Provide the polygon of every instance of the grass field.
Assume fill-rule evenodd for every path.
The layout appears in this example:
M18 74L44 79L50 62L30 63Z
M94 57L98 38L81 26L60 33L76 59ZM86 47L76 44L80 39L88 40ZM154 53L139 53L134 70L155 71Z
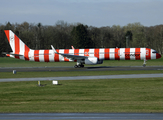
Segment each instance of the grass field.
M77 63L73 62L48 62L50 63L42 62L38 62L26 61L18 59L11 58L5 57L1 57L0 60L0 67L45 67L45 66L49 67L66 66L72 66L72 67ZM119 60L121 61L113 60L105 60L103 64L93 65L85 65L86 67L91 66L91 67L94 66L141 66L143 65L143 61L141 60ZM163 58L159 58L161 59L153 60L148 60L147 62L147 66L163 66Z
M140 79L125 79L93 80L63 81L59 81L59 85L52 85L51 81L41 81L41 84L46 84L46 87L38 87L36 81L30 82L6 82L0 83L0 113L15 113L42 112L99 112L136 112L140 113L144 112L148 113L153 112L163 112L163 93L162 95L163 87L163 78L142 78ZM13 76L12 72L0 72L0 78L12 78L35 77L46 77L69 76L97 75L130 74L140 74L147 73L145 74L158 73L163 73L163 70L156 71L150 70L144 71L81 71L47 72L19 72ZM20 60L9 58L0 58L0 67L40 67L47 66L51 67L64 66L74 66L75 62L64 62L50 63L32 62ZM142 66L143 61L104 61L104 64L95 66ZM151 60L147 61L147 66L163 66L162 58L157 60Z
M8 82L0 83L0 113L21 112L63 112L135 112L144 112L148 113L153 112L163 112L163 93L162 95L163 87L163 78L149 78L151 79L145 78L147 79L126 79L104 80L90 80L68 81L59 81L59 85L52 85L50 81L44 81L40 83L44 84L48 84L44 87L38 87L36 82Z

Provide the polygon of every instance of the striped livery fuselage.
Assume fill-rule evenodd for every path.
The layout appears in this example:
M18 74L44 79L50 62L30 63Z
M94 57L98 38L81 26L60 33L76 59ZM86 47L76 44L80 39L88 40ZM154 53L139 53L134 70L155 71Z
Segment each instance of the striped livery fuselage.
M91 57L97 57L99 61L100 60L144 60L144 59L148 60L153 59L157 59L157 55L152 53L153 50L148 48L101 48L97 49L98 48L94 49L56 49L57 52L60 53L75 55ZM71 61L75 61L77 60L72 60L62 56L58 54L54 54L52 50L38 50L26 49L25 47L25 50L22 54L22 52L18 50L15 54L20 54L23 56L9 55L8 53L8 56L16 58L30 61L43 62L59 62L64 61L68 62Z
M99 62L97 61L107 60L145 60L156 59L161 57L162 56L155 51L155 50L148 48L101 48L81 49L62 49L38 50L34 50L30 49L27 45L24 44L22 40L17 37L11 30L5 30L5 33L7 37L9 43L11 47L13 52L9 54L7 54L7 56L30 61L43 62L58 62L63 61L70 62L68 61L80 62L85 60L88 63L92 61L93 60L97 60L93 64L100 64L103 62Z

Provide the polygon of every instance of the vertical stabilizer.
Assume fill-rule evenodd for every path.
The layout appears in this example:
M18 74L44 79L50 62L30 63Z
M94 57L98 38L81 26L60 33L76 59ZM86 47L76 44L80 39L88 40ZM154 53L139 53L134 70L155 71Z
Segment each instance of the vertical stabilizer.
M22 40L15 35L11 30L4 30L5 33L7 37L9 43L13 52L9 54L5 54L10 57L14 57L18 59L22 59L29 60L29 54L30 48L26 45L25 45L23 41L22 43Z
M30 50L28 46L23 43L25 42L21 42L23 41L17 37L11 30L6 30L4 31L7 37L9 43L14 54L24 54L25 51L29 51Z

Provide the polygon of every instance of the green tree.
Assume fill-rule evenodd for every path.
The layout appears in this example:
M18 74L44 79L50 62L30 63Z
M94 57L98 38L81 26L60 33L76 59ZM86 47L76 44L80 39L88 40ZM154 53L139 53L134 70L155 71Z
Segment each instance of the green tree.
M71 33L72 38L74 43L74 47L77 48L89 48L90 47L91 41L88 36L87 26L82 25L84 24L79 24L78 26L74 27Z
M125 38L126 36L126 47L130 47L130 42L132 39L132 33L129 29L126 33Z

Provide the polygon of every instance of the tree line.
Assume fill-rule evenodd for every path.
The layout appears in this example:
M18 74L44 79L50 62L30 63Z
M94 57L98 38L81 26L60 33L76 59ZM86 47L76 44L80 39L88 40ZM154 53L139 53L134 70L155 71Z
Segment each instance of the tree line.
M159 25L148 27L146 27L138 23L127 24L126 26L122 26L116 25L97 28L97 27L90 26L84 25L80 23L72 24L63 21L59 21L53 26L42 25L41 23L35 24L24 22L20 24L14 23L16 24L12 24L9 22L4 25L0 23L0 53L5 52L10 52L12 51L9 45L8 41L4 32L4 30L12 30L29 48L34 49L51 49L50 45L52 45L57 49L71 49L72 44L75 48L113 48L117 47L121 48L130 47L144 47L151 48L157 50L161 55L163 52L163 25ZM4 56L1 53L0 56Z

